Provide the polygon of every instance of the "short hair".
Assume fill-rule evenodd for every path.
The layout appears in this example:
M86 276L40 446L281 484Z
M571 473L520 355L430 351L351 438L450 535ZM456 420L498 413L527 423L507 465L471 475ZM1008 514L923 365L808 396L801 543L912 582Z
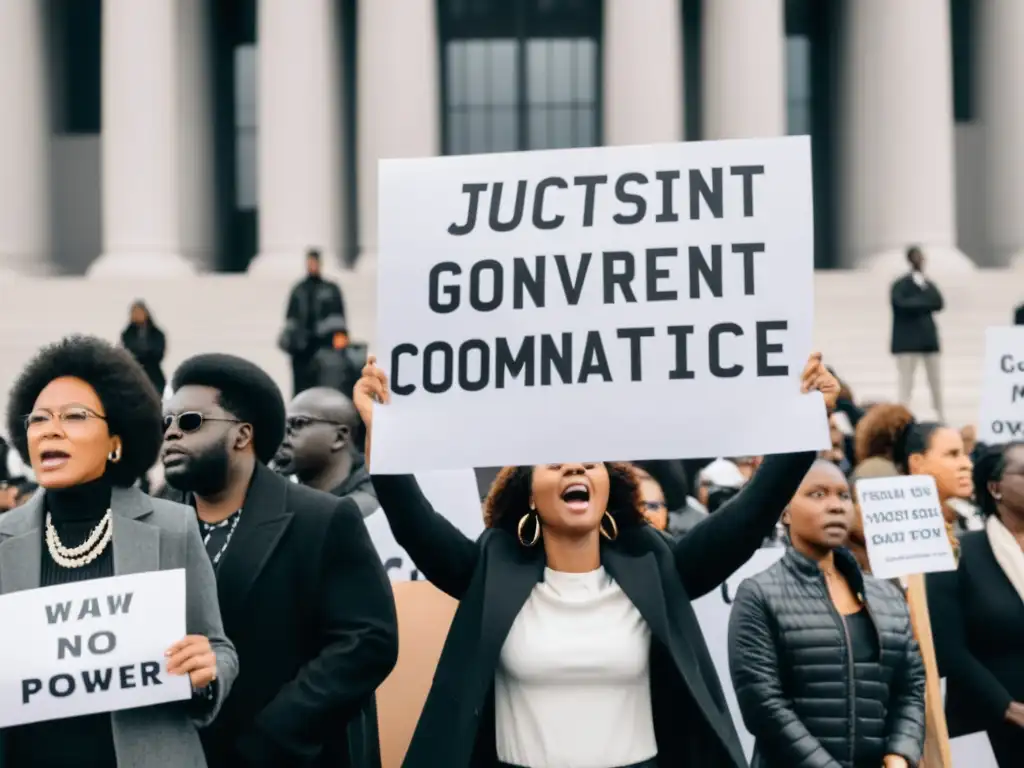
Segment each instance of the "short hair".
M155 464L163 440L161 399L146 373L128 351L97 337L73 335L42 348L28 363L10 391L7 412L7 426L12 442L26 463L30 463L24 417L30 413L38 396L49 383L58 378L71 377L84 381L94 389L104 409L110 435L120 437L123 447L120 462L108 464L105 475L115 486L130 487Z
M484 527L501 529L517 537L520 518L529 511L529 501L532 491L533 466L515 466L503 468L499 471L484 502ZM628 527L647 524L639 484L630 466L624 463L606 462L609 479L609 498L607 511L611 514L620 530Z
M265 371L253 363L234 355L212 353L194 356L183 362L174 373L172 380L172 390L176 391L184 386L194 385L210 387L218 391L218 401L222 408L240 420L253 426L253 445L257 457L264 465L269 463L285 437L285 403L280 389Z
M987 518L997 515L997 503L989 488L989 482L998 482L1002 480L1006 465L1006 456L1012 449L1024 447L1024 442L1019 441L985 448L974 464L972 474L974 484L976 501L982 516Z
M915 253L919 254L923 256L923 253L919 245L909 245L906 249L905 255L908 262L910 261Z
M306 252L306 258L315 260L319 263L321 260L321 254L319 248L309 248Z
M871 458L884 458L894 462L893 450L898 439L907 425L914 421L913 414L903 405L884 403L869 407L856 425L854 439L856 464Z

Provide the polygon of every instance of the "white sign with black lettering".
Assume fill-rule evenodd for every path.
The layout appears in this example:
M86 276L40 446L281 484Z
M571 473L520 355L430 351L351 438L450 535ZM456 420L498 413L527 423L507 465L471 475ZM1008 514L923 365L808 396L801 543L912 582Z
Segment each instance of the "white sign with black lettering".
M812 346L813 250L810 144L808 137L777 138L381 161L379 168L378 363L390 377L391 405L377 410L374 425L374 471L384 473L588 460L647 459L758 454L827 448L830 440L819 394L801 396L798 379Z
M444 516L464 534L474 541L483 533L482 507L474 470L453 470L417 473L416 478L421 490L436 511ZM388 575L392 582L414 581L423 578L409 555L396 541L383 511L377 509L365 519L367 530Z
M932 572L956 570L956 563L938 496L934 478L924 475L862 479L856 482L856 492L863 519L864 534L872 573L876 578L885 579Z
M980 416L978 426L978 439L985 444L998 444L1024 440L1024 326L991 327L986 330L985 349Z
M148 706L192 697L189 676L168 676L164 651L185 636L185 571L180 569L119 576L17 592L0 597L0 681L0 728L29 723Z

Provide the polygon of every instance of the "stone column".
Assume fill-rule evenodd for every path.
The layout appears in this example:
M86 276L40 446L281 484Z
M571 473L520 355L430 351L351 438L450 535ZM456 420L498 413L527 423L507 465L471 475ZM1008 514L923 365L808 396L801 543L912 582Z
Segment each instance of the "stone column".
M48 270L51 257L50 198L50 138L51 134L45 40L44 5L37 0L4 0L0 5L0 103L3 107L3 115L0 119L0 281L11 276L44 273Z
M259 253L248 268L251 274L298 276L304 274L304 254L310 246L321 250L325 273L339 269L344 217L342 192L341 45L337 3L332 0L258 0L258 105L257 112Z
M364 0L357 4L357 137L360 253L373 260L377 249L377 164L380 159L436 156L441 151L440 130L439 45L435 0Z
M996 265L1016 264L1024 267L1024 218L1020 208L1024 193L1024 67L1024 3L1013 0L981 0L976 5L980 27L978 54L980 69L979 107L983 133L984 177L986 186L983 207L985 211L990 263Z
M684 137L683 44L680 0L604 0L603 79L603 143L608 146L682 141Z
M925 251L930 271L971 270L974 263L957 249L954 189L954 159L950 14L948 0L846 0L841 83L842 105L841 212L842 259L846 266L868 267L889 273L906 271L905 248L916 243Z
M175 0L104 0L102 32L102 210L104 253L90 266L89 275L180 275L192 273L194 266L184 255L180 223L182 207L180 176L183 143L180 134L179 112L183 87L179 69L182 54L180 21L182 6Z
M782 136L786 134L785 34L784 2L776 0L705 0L702 7L703 45L702 52L703 74L703 137L707 140Z

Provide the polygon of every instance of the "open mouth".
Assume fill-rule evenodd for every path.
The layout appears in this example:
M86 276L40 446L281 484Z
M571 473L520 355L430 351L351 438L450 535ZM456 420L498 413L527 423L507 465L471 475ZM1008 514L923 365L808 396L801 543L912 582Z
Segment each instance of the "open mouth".
M825 530L832 531L847 532L848 527L845 523L839 522L830 522L832 523L827 523L824 527Z
M175 449L170 449L163 452L162 461L165 466L177 463L185 459L186 455L183 451Z
M50 450L41 452L40 459L41 467L44 471L56 469L65 465L70 458L69 454L65 452L57 450Z
M561 494L561 498L571 512L585 512L589 508L590 492L589 488L583 483L576 483L566 487Z

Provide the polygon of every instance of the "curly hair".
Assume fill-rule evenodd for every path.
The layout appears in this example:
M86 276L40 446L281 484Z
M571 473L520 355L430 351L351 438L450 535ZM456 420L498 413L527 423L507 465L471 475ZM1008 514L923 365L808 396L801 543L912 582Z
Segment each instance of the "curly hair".
M908 425L914 422L913 414L903 405L885 403L872 406L861 418L856 426L854 439L856 463L860 463L867 459L879 457L894 460L893 453L899 439Z
M532 466L503 467L496 477L484 502L484 523L486 528L499 528L517 537L519 520L529 510L529 501L532 490ZM629 527L647 524L639 484L629 464L614 462L606 462L609 479L609 494L608 509L620 531Z
M109 463L105 475L113 485L129 488L155 464L163 440L161 399L146 373L128 351L99 338L91 336L74 335L42 348L23 370L10 391L7 409L7 428L13 444L26 463L30 462L24 418L31 412L40 393L53 380L64 377L72 377L84 381L94 389L104 409L110 435L120 437L123 445L122 458L118 463Z
M268 465L283 441L285 434L285 404L280 389L267 373L256 365L242 358L226 354L201 354L188 359L179 366L172 378L172 389L176 391L183 386L191 385L206 386L218 390L218 401L222 408L240 420L252 425L254 450L260 462Z

